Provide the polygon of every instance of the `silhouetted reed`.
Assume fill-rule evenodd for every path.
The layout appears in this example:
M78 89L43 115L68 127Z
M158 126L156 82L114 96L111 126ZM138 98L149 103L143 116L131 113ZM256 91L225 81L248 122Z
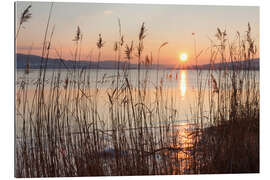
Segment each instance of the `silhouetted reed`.
M114 45L115 59L118 63L117 68L117 75L109 79L110 87L101 89L102 84L106 79L106 75L100 78L99 64L101 60L101 51L105 43L100 33L96 45L98 52L96 72L96 77L90 77L89 69L75 67L66 71L54 70L50 77L46 73L47 65L41 66L37 84L33 89L34 93L29 93L29 74L25 75L16 90L16 151L15 173L16 177L43 177L125 175L191 174L208 173L258 172L259 148L259 87L255 79L256 72L249 70L241 72L238 66L231 71L211 68L207 71L197 70L197 82L196 101L192 109L196 118L195 123L189 122L183 125L176 122L178 111L175 107L175 96L163 87L163 77L157 78L156 83L149 78L149 72L154 62L158 62L157 71L157 77L159 73L159 58L161 48L169 43L164 43L159 47L156 61L151 54L144 54L144 42L146 35L146 28L143 22L141 26L138 37L137 54L137 76L138 82L132 83L132 78L129 74L131 70L129 66L134 57L134 45L132 40L130 45L126 44L122 32L120 20L118 20L119 30L119 38ZM223 62L243 60L246 55L248 61L256 55L255 44L251 37L251 29L249 24L245 40L240 39L240 34L236 42L237 46L232 43L228 44L226 31L217 30L217 44L213 44L210 48L210 63L214 64L218 58ZM46 37L48 32L51 13L50 9L45 35L42 59L48 60L54 29L53 27L48 43ZM80 53L79 41L82 41L81 30L78 25L74 40L76 44L75 51L75 61ZM125 44L124 52L129 64L122 69L119 64L121 60L122 48ZM206 93L206 85L201 76L205 71L210 84L210 90ZM198 63L199 55L195 51L194 57ZM144 76L141 76L141 65L144 66ZM56 50L60 60L62 59L62 53ZM154 84L154 90L149 89L150 83ZM226 48L230 47L229 55L226 54ZM209 111L205 114L205 108L208 104ZM100 105L102 101L106 101L106 106ZM101 98L102 92L107 97ZM65 62L61 61L62 65L66 67ZM92 55L88 57L92 59Z
M33 6L29 5L28 5L24 11L22 13L20 19L19 24L15 38L17 39L18 36L21 28L23 24L29 20L32 16L31 12L30 14L30 8Z

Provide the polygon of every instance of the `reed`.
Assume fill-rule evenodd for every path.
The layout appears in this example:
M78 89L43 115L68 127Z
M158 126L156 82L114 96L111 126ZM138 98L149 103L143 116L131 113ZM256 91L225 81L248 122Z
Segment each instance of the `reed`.
M210 119L210 123L207 127L201 128L199 135L195 134L198 140L194 145L194 157L199 157L200 165L198 173L259 173L259 89L258 78L256 81L256 72L253 71L250 62L243 72L243 66L233 64L232 70L221 70L209 69L209 79L212 83L212 90L209 96L209 106L210 112L205 118ZM255 47L254 42L251 37L251 29L248 22L248 28L246 36L242 41L238 32L237 39L231 42L225 43L227 39L226 35L226 31L221 31L218 27L216 36L219 44L213 46L213 57L217 57L216 54L219 54L222 62L236 62L242 59L247 58L248 63L254 59L255 51ZM218 79L213 75L216 72ZM242 43L238 43L238 48L236 45L237 41ZM250 48L245 49L246 45ZM225 51L228 47L228 53Z
M15 38L16 40L18 36L21 29L22 25L26 22L32 17L32 13L30 13L30 8L33 6L29 5L28 5L22 13L20 17L20 19L18 27Z
M120 21L118 20L119 38L114 47L115 56L118 63L117 68L117 75L107 79L105 74L100 79L99 63L102 59L100 53L105 43L100 33L96 44L98 52L95 78L90 76L88 67L63 70L48 70L46 64L39 69L40 74L33 89L30 89L29 74L25 75L18 85L16 92L16 154L15 173L16 177L61 177L119 175L150 175L173 174L224 173L249 172L259 172L259 87L255 77L256 73L251 70L241 71L239 67L235 67L232 71L211 69L204 71L197 69L197 83L198 89L195 104L193 110L197 121L182 126L175 121L179 110L175 108L175 95L163 87L163 77L153 80L148 75L153 62L159 62L160 49L169 43L163 43L157 51L157 59L153 58L152 54L143 55L146 28L144 23L140 26L136 56L138 63L137 76L138 81L134 84L129 66L134 57L134 40L130 45L126 44L124 52L129 65L121 68L119 64L121 60L122 50L125 43ZM255 56L256 51L255 44L251 37L251 29L249 24L245 39L238 38L235 42L228 43L226 31L217 30L217 44L213 44L210 48L211 52L210 63L215 63L219 58L224 62L230 61L235 62L245 57L249 60ZM54 28L52 28L48 44L47 39L51 14L51 9L45 31L42 59L48 60L52 43ZM80 56L81 43L82 39L81 30L78 25L74 40L76 44L75 49L75 59ZM209 94L205 94L206 85L202 78L202 73L207 73L207 79L211 82ZM100 88L106 80L110 82L110 87L104 89ZM56 50L58 57L62 59L61 51ZM154 91L149 90L150 84L154 84ZM205 109L207 100L209 112L205 113ZM200 59L195 50L196 62ZM101 105L101 101L106 101L106 106ZM229 55L225 52L229 47ZM63 60L61 66L66 67ZM101 97L103 92L107 97ZM159 74L159 65L156 73ZM28 92L34 90L33 94ZM100 111L101 107L105 111ZM108 112L105 116L104 112Z

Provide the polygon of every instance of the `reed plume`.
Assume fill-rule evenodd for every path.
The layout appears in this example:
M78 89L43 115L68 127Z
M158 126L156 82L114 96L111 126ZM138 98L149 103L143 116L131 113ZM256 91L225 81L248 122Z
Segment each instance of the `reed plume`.
M141 54L144 48L143 43L144 38L145 40L146 35L146 31L147 31L145 27L145 25L143 22L142 25L140 29L139 36L139 44L137 48L138 57L140 58L141 56Z
M168 42L164 42L159 48L160 49L168 44Z
M30 8L33 6L29 5L28 5L26 9L25 9L21 15L20 20L19 26L16 34L16 38L17 38L21 28L23 24L24 23L28 21L32 16L31 12L30 14Z
M100 49L104 46L105 43L102 38L101 34L99 34L99 36L98 40L96 44L99 50Z
M113 48L113 49L116 53L118 50L118 42L115 42Z
M133 45L133 40L130 45L130 46L127 44L126 43L125 50L126 57L128 60L132 59Z
M97 68L96 75L96 86L97 88L98 74L99 66L101 54L101 48L104 47L105 42L103 40L101 34L99 34L98 40L96 44L99 51L98 56Z
M77 28L75 36L73 40L74 41L78 42L81 38L82 37L81 30L79 26L77 26Z
M213 93L218 93L219 92L219 88L218 88L216 80L212 74L211 73L212 85L213 89Z
M257 49L254 41L251 37L251 30L250 23L248 23L248 30L246 31L247 35L246 35L248 46L248 57L250 60L251 56L251 55L255 55L257 51Z

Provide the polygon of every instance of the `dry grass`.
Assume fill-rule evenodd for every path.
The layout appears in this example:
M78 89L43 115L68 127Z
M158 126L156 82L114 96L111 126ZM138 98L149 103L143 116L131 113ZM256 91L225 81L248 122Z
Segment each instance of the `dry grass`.
M100 102L105 100L100 98L102 82L99 76L99 67L97 67L95 81L89 81L90 77L89 71L75 68L64 73L57 69L51 77L46 77L46 62L49 56L53 30L48 43L46 43L51 12L50 10L44 41L42 56L45 64L40 67L40 72L34 92L30 98L28 91L28 74L26 74L21 84L17 89L16 104L17 127L16 132L16 167L15 171L16 177L42 177L128 175L190 174L199 173L223 173L258 172L259 158L258 140L259 136L259 87L255 80L255 73L249 70L245 71L234 70L229 71L209 69L207 78L216 82L209 97L205 97L204 91L205 87L201 78L201 70L197 69L197 78L198 92L195 106L193 110L196 116L197 124L188 124L185 128L175 123L177 111L174 107L174 95L164 93L163 85L158 78L155 87L155 94L154 103L150 98L148 69L145 76L141 77L140 65L152 66L153 56L146 56L145 61L142 61L146 31L144 22L139 31L137 48L138 68L137 86L132 86L127 67L123 69L119 68L124 40L119 19L119 39L115 44L114 49L118 63L117 76L112 77L110 88L106 89L106 98L108 115L108 119L103 119L99 111ZM211 47L211 52L210 62L214 64L220 55L222 62L238 60L245 56L250 60L255 53L254 47L249 28L246 40L239 40L238 49L231 48L230 56L226 56L226 32L219 29L217 34L218 44ZM75 60L80 52L78 42L82 40L80 28L78 26L75 38ZM125 55L129 62L133 59L134 46L132 40L130 46L126 44ZM99 52L97 59L100 63L102 48L105 44L100 33L96 46ZM209 113L204 115L205 101L209 101ZM163 43L158 50L158 63L160 49L168 43ZM61 76L66 76L65 81L61 82ZM50 78L48 86L45 78ZM92 88L91 83L95 83L95 88ZM60 60L62 53L58 53ZM234 44L229 44L230 48Z
M193 155L199 159L199 164L198 173L259 173L259 100L260 102L258 78L256 80L256 71L253 71L250 62L245 70L241 71L242 67L237 66L233 66L232 70L214 69L209 69L210 79L212 82L212 91L208 99L210 111L207 116L207 120L210 121L209 127L203 128L197 133L192 135L199 140L194 144ZM212 57L219 57L223 63L234 62L244 58L253 59L256 53L256 47L251 37L251 28L249 24L244 39L240 39L239 31L236 41L230 43L226 43L227 39L226 31L221 31L218 27L216 36L218 41L216 46L215 43L212 48ZM198 92L198 101L197 105L198 113L202 112L203 107L204 95ZM215 64L215 58L211 58L211 62ZM213 75L214 72L216 74L217 80ZM203 127L203 120L200 121ZM194 166L198 166L196 162Z

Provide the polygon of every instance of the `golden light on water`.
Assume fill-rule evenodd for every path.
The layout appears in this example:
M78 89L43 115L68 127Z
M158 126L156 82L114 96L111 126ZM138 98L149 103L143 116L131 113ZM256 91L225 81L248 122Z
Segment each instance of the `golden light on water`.
M179 57L182 62L188 61L187 60L188 56L187 53L181 53Z
M186 85L187 87L186 76L186 71L180 71L180 90L182 98L185 96L187 88Z
M192 127L192 125L186 124L182 124L184 125L177 126L177 127L173 135L175 135L176 136L179 143L171 145L175 148L182 148L182 150L177 152L175 153L177 154L171 154L171 158L176 158L180 161L178 165L173 166L173 174L182 174L184 173L191 168L191 161L193 157L192 156L189 152L191 151L189 151L193 146L194 137L190 135L190 130Z

